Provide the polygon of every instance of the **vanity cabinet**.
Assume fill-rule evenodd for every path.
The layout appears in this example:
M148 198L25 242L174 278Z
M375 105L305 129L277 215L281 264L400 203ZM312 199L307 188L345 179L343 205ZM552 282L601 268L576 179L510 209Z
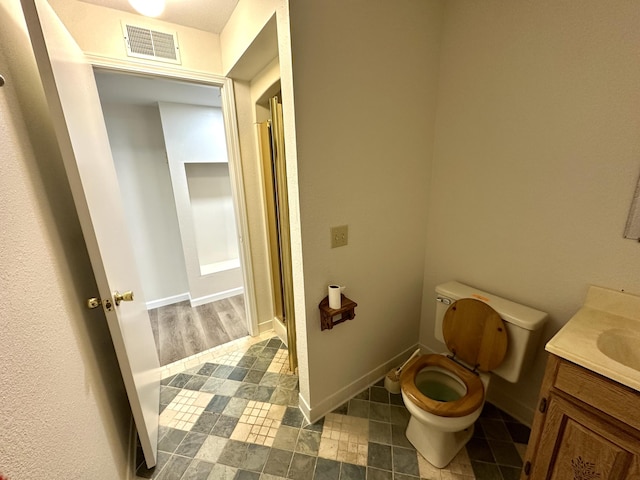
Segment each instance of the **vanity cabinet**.
M629 479L640 480L640 392L629 388L554 355L550 355L545 374L522 473L521 480L551 479L556 480Z

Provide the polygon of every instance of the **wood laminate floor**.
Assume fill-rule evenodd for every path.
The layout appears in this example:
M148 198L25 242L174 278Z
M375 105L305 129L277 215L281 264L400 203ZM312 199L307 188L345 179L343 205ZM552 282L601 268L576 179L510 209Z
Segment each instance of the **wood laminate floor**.
M165 365L201 352L244 336L248 335L243 294L195 307L191 307L188 301L149 310L149 314L155 341L161 365Z

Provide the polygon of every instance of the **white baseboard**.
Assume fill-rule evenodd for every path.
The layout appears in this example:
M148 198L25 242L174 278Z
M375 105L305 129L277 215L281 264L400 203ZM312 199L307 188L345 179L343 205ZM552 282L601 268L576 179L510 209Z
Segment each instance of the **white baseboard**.
M165 306L170 305L184 301L190 301L191 306L194 307L215 301L220 300L244 293L244 287L239 287L237 288L228 290L214 294L192 299L188 292L181 294L150 301L146 303L147 310L158 308ZM270 324L267 329L271 328Z
M150 301L146 303L147 310L158 308L169 305L181 302L190 300L190 296L188 292L181 294L172 296Z
M276 334L284 344L288 347L288 342L287 331L286 327L283 322L275 318L271 320L272 324L272 328Z
M244 287L240 287L228 290L214 294L196 298L191 298L191 306L196 307L202 305L219 300L227 298L244 293Z
M305 419L308 423L314 423L310 421L311 416L310 412L311 410L308 404L301 394L299 394L299 404L298 406ZM320 417L319 418L314 420L314 422L318 420Z
M299 398L299 405L300 409L307 420L312 423L323 417L352 398L366 388L375 383L386 375L392 368L400 366L416 349L419 345L413 345L400 354L384 362L342 389L321 401L315 406L312 409L301 395Z
M258 324L258 334L261 334L267 331L272 330L273 330L273 324L271 320L267 320L269 321L262 322Z

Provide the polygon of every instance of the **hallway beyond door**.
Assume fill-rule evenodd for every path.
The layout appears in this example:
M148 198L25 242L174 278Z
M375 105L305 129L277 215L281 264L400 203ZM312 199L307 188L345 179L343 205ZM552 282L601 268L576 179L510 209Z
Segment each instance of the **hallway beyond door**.
M245 312L244 295L238 295L192 308L188 301L149 310L149 315L160 362L162 366L172 363L248 335L247 324Z

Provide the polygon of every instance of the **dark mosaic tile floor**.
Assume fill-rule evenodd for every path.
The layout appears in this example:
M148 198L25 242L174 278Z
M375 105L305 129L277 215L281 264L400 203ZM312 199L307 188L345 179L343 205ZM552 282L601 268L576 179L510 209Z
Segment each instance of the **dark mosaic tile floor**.
M518 479L530 430L494 406L486 404L469 444L444 470L435 469L418 454L406 438L405 431L409 416L400 395L388 394L381 381L365 390L315 424L307 424L298 407L298 379L286 370L286 347L276 338L271 338L164 379L162 383L158 464L151 472L141 465L137 473L138 477L165 480L410 480L447 480L452 479L509 480Z

